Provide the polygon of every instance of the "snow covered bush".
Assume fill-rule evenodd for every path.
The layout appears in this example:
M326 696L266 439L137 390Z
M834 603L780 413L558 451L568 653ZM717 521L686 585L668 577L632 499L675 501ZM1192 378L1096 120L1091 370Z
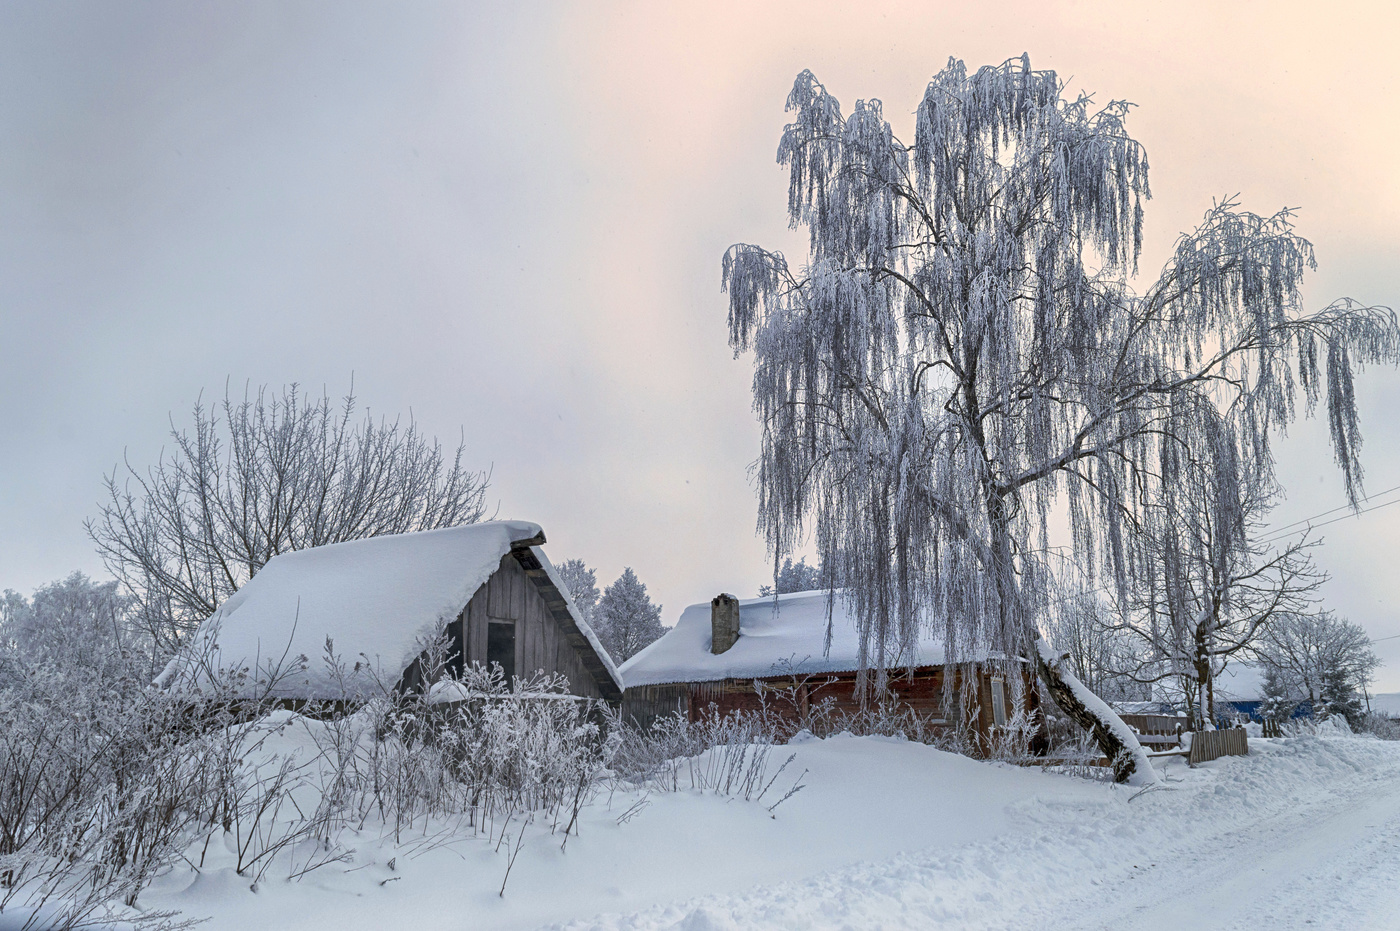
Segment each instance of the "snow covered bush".
M1372 712L1365 715L1361 726L1362 731L1383 740L1400 740L1400 722L1393 718Z
M679 713L659 718L645 730L613 720L614 732L619 736L613 762L614 772L626 783L658 791L696 790L751 801L764 801L794 758L791 754L778 766L771 766L773 752L791 732L781 736L773 717L761 711L741 711L721 715L714 704L694 722ZM802 776L798 776L773 807L800 790Z
M171 916L133 911L140 894L156 876L185 862L194 869L228 866L255 891L267 876L294 879L351 856L361 831L418 849L484 834L499 846L513 826L547 820L551 831L576 832L579 812L598 793L617 742L587 701L571 695L562 677L518 679L508 688L498 668L469 667L461 678L441 678L424 694L386 688L381 697L357 707L311 702L294 711L248 693L257 686L242 673L200 668L199 677L165 691L150 688L146 676L111 673L111 667L33 663L0 694L0 921L35 928L74 928L115 918L138 925L160 923ZM328 643L326 662L339 663Z
M213 761L197 732L202 710L143 688L139 677L94 675L92 669L45 662L26 666L23 678L0 692L0 905L0 912L21 915L28 926L74 928L107 913L112 903L134 906L141 892L212 816Z
M363 729L353 740L340 736L329 749L335 755L338 790L347 794L347 805L361 824L373 814L397 837L432 818L448 818L468 831L490 833L518 816L543 814L567 832L573 825L580 807L592 797L613 749L602 728L591 717L589 703L570 694L567 680L554 674L515 679L514 688L506 686L498 666L489 670L473 665L458 679L444 680L423 696L375 701L341 726Z

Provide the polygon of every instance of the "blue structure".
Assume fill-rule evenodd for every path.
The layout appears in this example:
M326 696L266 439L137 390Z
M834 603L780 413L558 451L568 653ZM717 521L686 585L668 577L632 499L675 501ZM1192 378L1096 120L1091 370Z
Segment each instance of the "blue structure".
M1262 700L1232 700L1217 702L1217 726L1222 726L1231 720L1242 717L1253 722L1262 722L1263 718L1260 712ZM1304 699L1294 707L1289 717L1290 721L1314 717L1311 699ZM1225 709L1223 715L1220 709Z

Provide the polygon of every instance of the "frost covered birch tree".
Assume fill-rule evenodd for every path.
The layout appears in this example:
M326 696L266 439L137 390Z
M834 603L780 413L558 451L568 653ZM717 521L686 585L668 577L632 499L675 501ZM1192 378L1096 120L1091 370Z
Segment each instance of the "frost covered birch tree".
M1163 494L1162 449L1170 445L1192 458L1217 440L1193 411L1215 410L1244 455L1269 463L1271 432L1324 398L1335 451L1352 502L1360 495L1359 432L1352 380L1357 365L1397 361L1400 336L1393 313L1344 300L1311 314L1302 311L1298 287L1314 256L1285 211L1260 217L1227 200L1214 205L1197 229L1181 237L1160 276L1139 294L1130 286L1140 253L1144 201L1150 196L1146 150L1127 133L1128 103L1066 96L1055 72L1033 70L1026 56L970 73L954 59L931 80L918 107L912 143L896 138L877 100L858 100L848 114L811 72L803 72L793 85L777 160L789 169L789 222L810 232L810 253L800 265L756 245L736 244L722 260L731 346L754 354L753 394L764 432L758 467L760 528L777 555L813 531L830 578L853 596L863 635L863 661L880 687L896 650L913 645L922 618L937 618L953 660L983 648L1031 658L1054 701L1094 735L1122 781L1152 780L1151 767L1131 731L1072 675L1038 630L1054 589L1037 554L1048 547L1052 509L1066 510L1075 563L1124 592L1137 569L1143 511Z

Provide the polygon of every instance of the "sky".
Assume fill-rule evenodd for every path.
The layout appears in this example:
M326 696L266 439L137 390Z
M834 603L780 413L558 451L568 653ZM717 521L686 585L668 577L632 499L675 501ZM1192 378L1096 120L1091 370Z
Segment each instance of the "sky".
M583 557L607 583L631 565L673 624L683 607L723 591L750 596L770 576L749 469L760 442L749 391L751 362L728 349L719 260L731 242L756 242L800 256L803 238L785 227L786 177L774 159L787 91L798 72L811 68L844 105L880 97L897 134L908 140L923 87L952 55L974 67L1029 53L1034 67L1056 69L1071 89L1137 104L1128 125L1152 161L1143 277L1159 269L1176 238L1222 196L1260 214L1291 206L1320 263L1304 292L1315 309L1344 294L1369 304L1400 305L1400 124L1393 56L1400 18L1392 5L1288 3L601 3L570 4L158 3L15 2L0 6L0 587L27 591L76 569L105 576L82 525L100 507L103 477L125 460L141 471L157 461L197 399L292 383L339 398L351 387L375 415L408 415L451 447L464 436L468 461L491 472L492 509L545 526L552 558ZM1391 555L1400 550L1400 506L1342 520L1324 529L1325 603L1367 627L1383 660L1376 690L1400 691L1400 635L1400 586ZM1273 519L1281 526L1344 503L1323 427L1300 422L1277 450L1288 495ZM1359 380L1368 491L1400 487L1400 373L1374 369Z

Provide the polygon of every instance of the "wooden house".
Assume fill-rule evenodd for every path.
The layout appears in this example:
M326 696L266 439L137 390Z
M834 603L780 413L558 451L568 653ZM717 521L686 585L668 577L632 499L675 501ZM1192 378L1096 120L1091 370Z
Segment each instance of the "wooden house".
M247 692L288 700L358 700L393 689L421 689L424 645L446 634L448 668L459 673L467 663L499 664L508 679L540 672L566 676L573 695L617 703L622 697L621 675L583 618L543 551L544 533L536 523L496 521L417 533L389 535L301 550L276 556L201 626L186 649L163 672L156 684L207 679L214 674L247 673ZM327 642L338 662L327 661Z
M692 720L714 708L721 714L763 707L796 721L806 719L820 703L837 712L856 712L861 705L855 688L860 661L860 640L854 615L838 591L828 608L828 593L813 591L740 601L727 593L685 609L673 629L620 667L626 688L622 713L644 727L660 716L678 712ZM890 679L884 701L915 712L933 725L952 728L960 722L975 731L982 743L1013 714L1016 694L1033 709L1037 700L1025 664L1018 665L1022 681L1017 689L1004 678L1005 663L982 662L947 665L940 643L928 635L919 641L914 657L897 656L888 664ZM952 677L950 691L944 688L946 677Z

